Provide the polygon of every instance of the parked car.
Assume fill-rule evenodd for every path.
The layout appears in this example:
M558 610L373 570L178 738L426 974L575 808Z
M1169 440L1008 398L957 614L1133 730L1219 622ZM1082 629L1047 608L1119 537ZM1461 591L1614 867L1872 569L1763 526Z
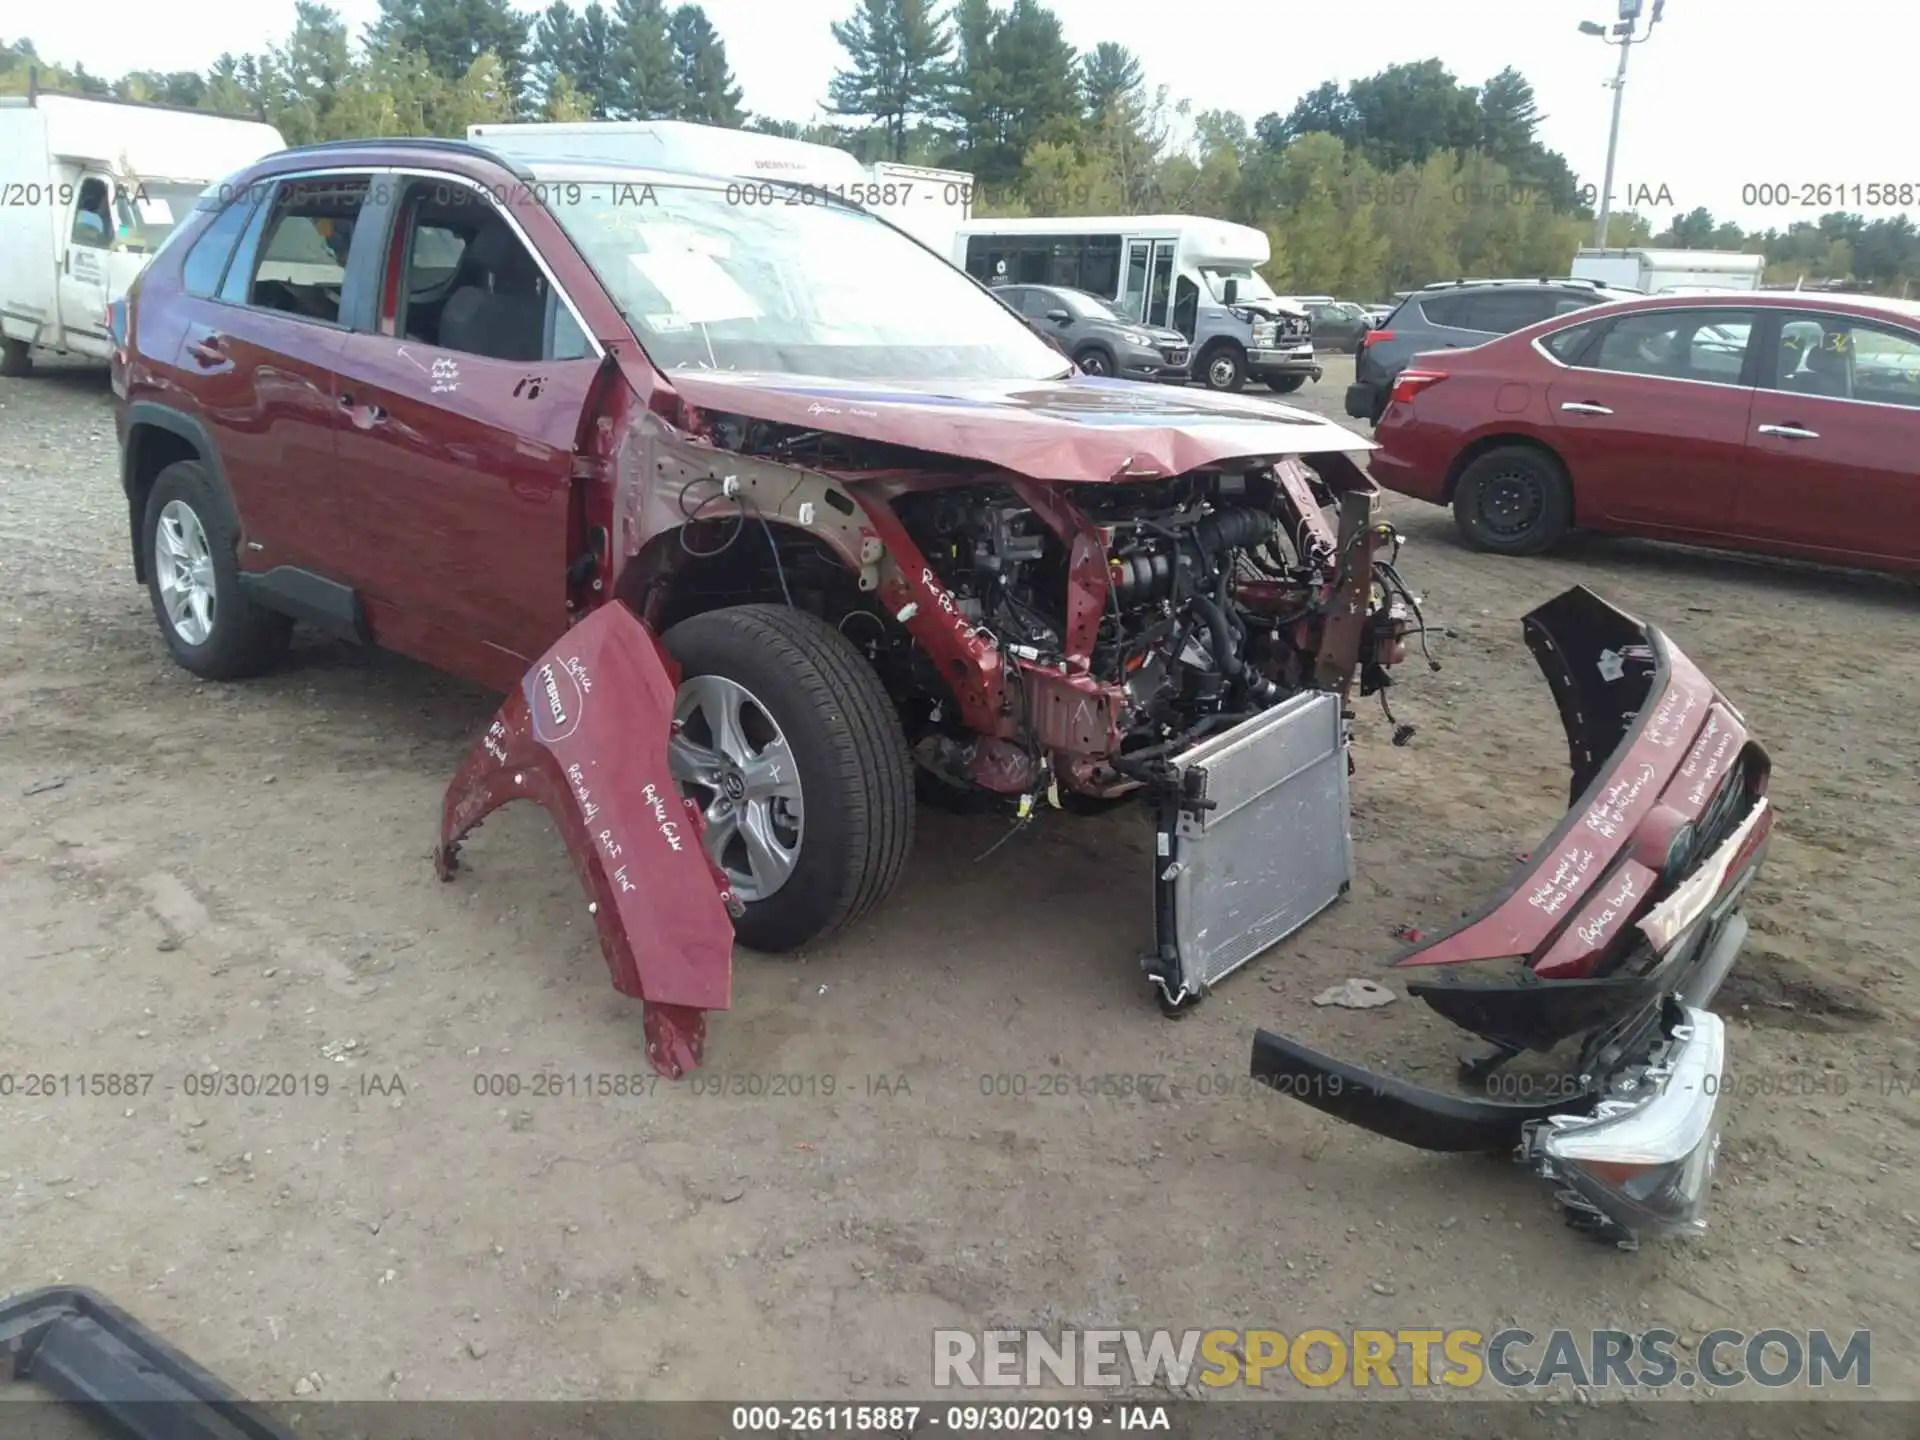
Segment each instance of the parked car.
M1355 379L1345 395L1346 414L1378 423L1395 379L1416 352L1428 350L1474 346L1549 318L1626 296L1585 280L1472 280L1439 282L1407 295L1387 320L1362 338L1355 365Z
M655 1003L661 1026L727 1003L732 944L787 951L858 918L893 889L912 841L916 784L1032 813L1036 798L1163 799L1196 743L1245 740L1211 800L1284 780L1302 747L1328 741L1345 776L1342 699L1383 685L1416 622L1372 516L1375 489L1353 458L1370 443L1328 420L1234 395L1079 377L976 281L856 205L742 206L726 181L601 162L508 160L472 142L421 140L324 144L270 156L207 196L131 292L114 362L124 481L136 569L173 657L204 678L242 677L275 663L296 620L409 655L511 695L447 798L441 862L490 807L526 793L551 807L582 874L633 888L601 897L599 929L618 985ZM1153 974L1168 1005L1184 1004L1271 942L1273 917L1310 918L1294 888L1280 904L1208 912ZM1258 841L1279 865L1344 857L1346 819L1327 789L1319 827ZM1171 925L1245 875L1217 866L1163 902Z
M1177 330L1137 323L1109 302L1071 287L1018 284L994 286L993 293L1029 321L1032 328L1069 355L1085 374L1184 384L1188 378L1189 350L1187 338Z
M465 835L514 798L544 805L578 871L613 984L641 1002L647 1061L668 1077L701 1063L707 1012L731 1005L733 947L790 950L861 916L895 887L913 840L915 791L1001 799L1012 824L1077 806L1143 801L1155 823L1146 979L1162 1007L1178 1012L1335 901L1351 886L1348 720L1356 699L1386 687L1421 622L1357 455L1372 445L1334 422L1259 400L1077 376L975 281L857 205L750 206L717 178L562 160L518 164L465 141L331 143L273 155L203 199L129 292L112 357L134 566L174 659L202 678L235 678L273 665L299 619L508 692L443 796L436 869L453 879ZM1407 990L1508 1056L1581 1038L1578 1090L1524 1107L1387 1082L1282 1037L1262 1036L1252 1068L1354 1122L1434 1148L1520 1148L1582 1225L1612 1236L1697 1228L1710 1170L1724 1041L1707 1009L1746 933L1737 906L1767 843L1766 759L1705 677L1656 629L1576 587L1534 609L1526 624L1565 712L1579 799L1492 906L1402 958L1407 966L1472 966L1477 980ZM1487 959L1531 967L1521 983L1477 984Z
M1862 296L1748 292L1735 295L1639 298L1561 316L1476 348L1418 354L1399 376L1378 427L1372 474L1390 489L1453 508L1460 531L1476 547L1507 554L1536 554L1576 527L1911 572L1920 566L1920 303Z
M1316 299L1306 306L1312 325L1312 331L1316 345L1330 351L1357 351L1362 338L1372 329L1372 323L1365 308L1352 302Z

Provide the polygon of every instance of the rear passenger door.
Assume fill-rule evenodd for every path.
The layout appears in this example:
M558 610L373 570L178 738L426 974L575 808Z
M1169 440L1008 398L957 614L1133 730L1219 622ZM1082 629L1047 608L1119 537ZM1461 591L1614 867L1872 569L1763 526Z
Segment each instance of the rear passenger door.
M578 526L572 509L573 460L602 356L512 214L514 208L463 179L402 174L382 177L378 198L383 257L356 292L355 323L336 361L340 491L351 535L351 577L380 643L499 688L508 688L569 625L566 574Z
M336 492L334 363L346 333L340 309L346 270L372 177L367 172L293 175L261 183L237 198L196 240L182 265L184 332L174 363L180 390L213 439L242 526L241 570L254 572L286 567L336 579L344 540Z
M1615 524L1640 531L1719 536L1734 530L1734 502L1746 460L1756 318L1752 310L1678 307L1629 311L1599 323L1593 338L1555 373L1547 392L1555 446L1568 468L1574 486L1576 515L1582 524Z

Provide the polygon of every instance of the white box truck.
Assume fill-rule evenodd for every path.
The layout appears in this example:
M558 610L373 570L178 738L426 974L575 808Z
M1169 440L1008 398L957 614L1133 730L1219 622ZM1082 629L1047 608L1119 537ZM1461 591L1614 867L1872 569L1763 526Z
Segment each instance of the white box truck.
M26 96L0 97L0 374L19 375L28 371L35 348L106 362L112 355L107 312L205 190L266 154L285 148L279 132L268 124L171 106L30 90Z
M1766 260L1760 255L1723 251L1699 251L1642 248L1578 249L1570 273L1573 278L1591 280L1611 288L1635 290L1648 294L1747 291L1758 289Z
M607 162L741 180L758 185L765 196L784 201L792 189L809 187L856 202L893 223L944 257L950 253L956 229L971 216L973 179L963 172L883 162L869 167L839 148L756 132L681 121L486 122L468 127L468 139L512 160ZM743 192L743 204L755 202Z

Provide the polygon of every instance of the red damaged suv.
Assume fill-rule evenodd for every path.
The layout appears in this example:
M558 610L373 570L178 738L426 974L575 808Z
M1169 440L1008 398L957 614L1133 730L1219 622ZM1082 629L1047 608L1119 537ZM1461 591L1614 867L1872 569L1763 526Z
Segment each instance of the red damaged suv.
M1475 547L1505 554L1539 553L1574 527L1890 570L1920 570L1920 304L1874 297L1788 292L1636 298L1563 315L1476 347L1417 354L1397 378L1378 426L1371 473L1389 489L1453 508L1462 535Z
M999 796L1018 825L1055 810L1141 802L1157 833L1142 889L1144 968L1163 1006L1176 1010L1333 903L1351 881L1347 740L1353 697L1382 690L1420 623L1356 453L1372 447L1340 426L1269 402L1081 375L968 276L873 214L822 193L626 167L520 159L464 142L411 140L330 144L278 153L209 192L140 279L119 327L119 424L135 561L170 651L199 676L237 678L272 664L296 621L405 653L509 693L445 795L438 859L450 878L461 838L497 805L527 797L551 810L582 878L615 987L642 1000L648 1058L670 1076L700 1061L707 1012L730 1004L732 945L790 950L861 916L894 886L912 841L916 796ZM1494 961L1493 988L1452 987L1429 1004L1512 1053L1596 1035L1595 1088L1554 1109L1468 1104L1377 1076L1370 1105L1330 1059L1263 1033L1258 1067L1301 1098L1416 1143L1457 1149L1463 1114L1508 1148L1538 1130L1537 1167L1636 1229L1692 1225L1710 1153L1720 1032L1703 1007L1738 946L1737 903L1765 848L1765 763L1732 709L1661 634L1577 589L1536 610L1527 625L1575 733L1576 805L1561 833L1481 919L1409 964ZM1660 1183L1631 1202L1608 1199L1627 1173ZM1630 1121L1603 1104L1616 1082L1631 1090Z

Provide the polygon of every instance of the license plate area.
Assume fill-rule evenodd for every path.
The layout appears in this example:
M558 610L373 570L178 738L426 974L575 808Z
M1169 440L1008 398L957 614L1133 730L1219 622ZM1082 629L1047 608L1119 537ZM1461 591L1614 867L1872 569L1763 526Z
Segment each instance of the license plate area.
M1158 979L1174 1001L1195 997L1304 925L1347 891L1353 877L1347 765L1339 698L1325 692L1305 692L1197 745L1174 760L1180 795L1163 805L1157 822L1155 895Z

